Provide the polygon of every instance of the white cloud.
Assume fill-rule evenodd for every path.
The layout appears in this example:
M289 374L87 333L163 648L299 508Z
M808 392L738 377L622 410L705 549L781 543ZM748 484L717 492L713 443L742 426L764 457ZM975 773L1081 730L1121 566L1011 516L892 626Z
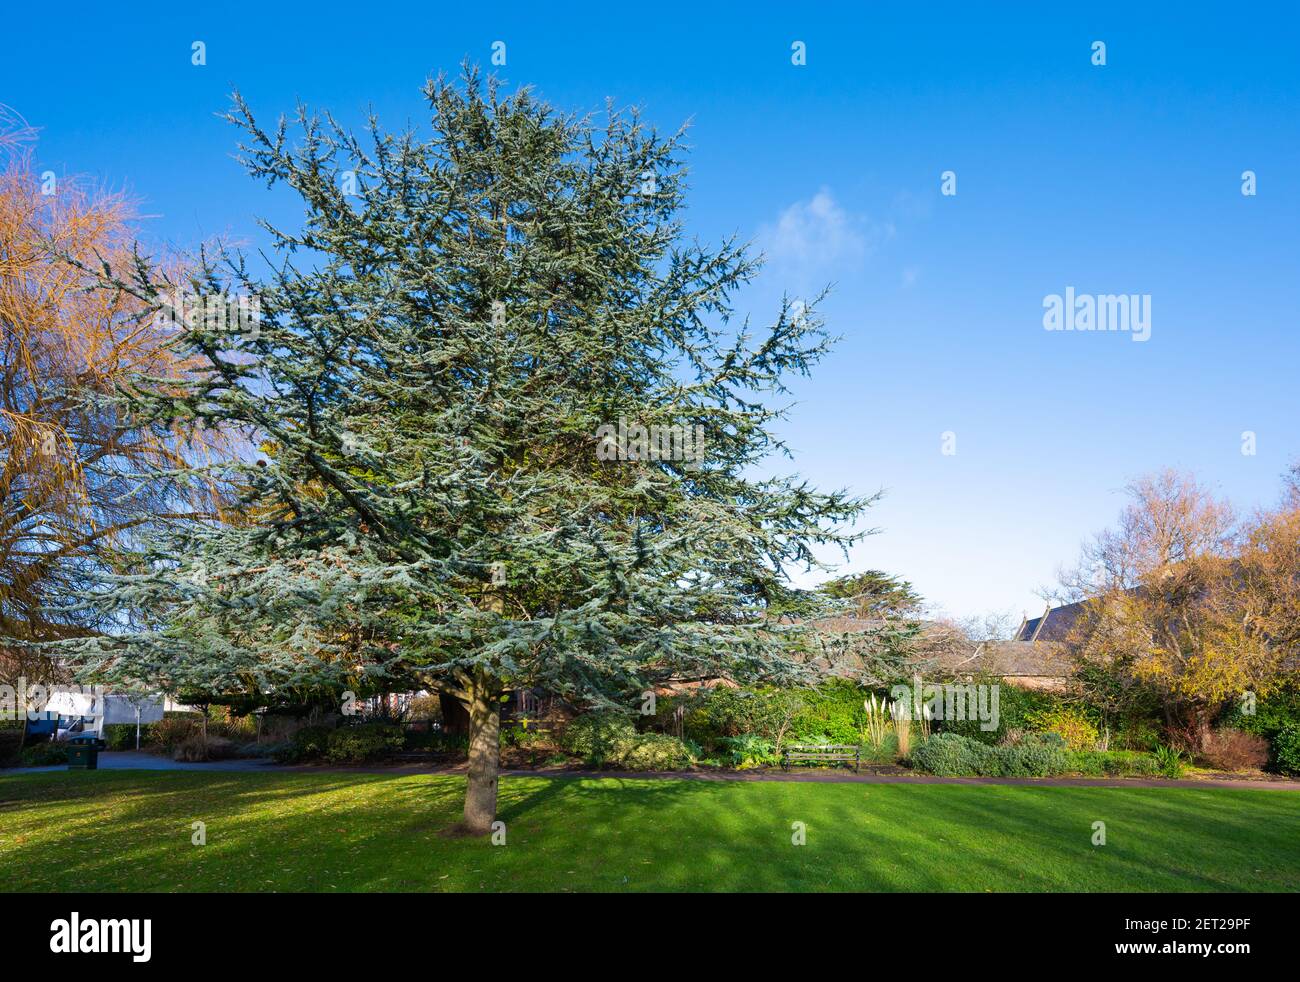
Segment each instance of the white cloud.
M873 223L864 216L851 214L840 206L828 189L822 188L811 199L794 203L784 210L775 224L766 224L759 230L758 241L761 249L774 266L796 271L823 272L832 267L850 266L861 262L894 233L893 223Z

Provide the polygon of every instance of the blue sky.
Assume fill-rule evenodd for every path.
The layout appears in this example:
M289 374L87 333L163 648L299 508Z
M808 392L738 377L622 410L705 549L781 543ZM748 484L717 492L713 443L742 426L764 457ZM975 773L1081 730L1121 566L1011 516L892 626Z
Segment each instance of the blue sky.
M798 297L834 281L824 313L843 342L812 379L795 386L796 407L784 433L796 452L795 468L818 485L888 492L869 520L882 530L853 553L847 571L878 567L909 577L927 598L955 614L1038 609L1036 592L1121 505L1119 490L1132 476L1168 465L1192 470L1244 509L1274 501L1281 472L1300 452L1296 373L1300 264L1300 16L1285 5L1144 7L1090 3L1078 14L969 4L881 5L613 5L491 5L490 9L316 3L301 9L264 3L244 12L162 6L60 8L57 30L44 9L28 4L5 15L15 38L0 65L0 99L40 129L37 167L94 178L139 197L150 237L184 246L221 233L258 244L257 215L292 225L294 204L247 178L232 158L236 132L216 118L236 86L266 121L302 100L355 121L369 105L393 128L422 118L421 82L469 57L488 65L494 40L506 42L505 81L530 84L563 109L600 109L606 97L642 106L648 119L665 130L692 119L690 230L708 240L739 231L770 254L770 266L740 301L761 320L784 288ZM1150 295L1152 336L1044 331L1043 299L1070 286L1081 293ZM941 173L956 172L957 195L940 194ZM1257 195L1241 194L1243 170L1257 173ZM191 43L206 43L207 65L191 65ZM807 65L791 65L792 42L806 43ZM1106 65L1091 64L1093 41L1106 42ZM1257 453L1242 454L1242 431L1256 433ZM955 455L941 453L943 433L955 434Z

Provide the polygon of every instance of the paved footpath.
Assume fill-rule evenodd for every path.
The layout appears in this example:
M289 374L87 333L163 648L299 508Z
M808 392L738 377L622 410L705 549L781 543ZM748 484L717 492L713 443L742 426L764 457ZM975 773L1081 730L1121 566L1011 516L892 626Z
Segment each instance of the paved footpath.
M175 761L168 757L142 752L116 752L106 751L99 754L98 767L102 770L159 770L178 771L182 770L231 771L256 771L284 769L269 761L258 759L239 759L203 763ZM0 776L16 774L43 773L66 771L68 766L62 764L53 766L0 769Z
M775 781L799 783L936 784L1067 787L1169 788L1300 791L1300 780L1269 779L1265 780L1219 778L1189 779L1087 778L1029 778L941 777L911 774L867 773L855 774L845 770L802 770L787 772L774 770L641 772L543 769L535 770L502 770L503 777L536 777L574 779L740 781ZM434 766L420 763L363 767L287 766L260 759L242 759L202 763L178 762L162 756L139 752L104 752L99 755L100 770L144 770L236 772L341 772L394 775L425 774L464 775L466 765ZM66 771L66 765L34 768L0 769L0 776Z

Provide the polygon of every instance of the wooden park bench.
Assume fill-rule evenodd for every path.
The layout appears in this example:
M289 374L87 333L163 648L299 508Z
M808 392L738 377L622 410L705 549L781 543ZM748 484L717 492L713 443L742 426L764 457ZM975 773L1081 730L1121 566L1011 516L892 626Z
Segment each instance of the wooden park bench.
M781 765L783 771L788 771L791 764L804 763L814 764L831 763L852 763L855 773L859 772L860 764L860 747L856 745L811 745L794 744L786 746L782 756Z

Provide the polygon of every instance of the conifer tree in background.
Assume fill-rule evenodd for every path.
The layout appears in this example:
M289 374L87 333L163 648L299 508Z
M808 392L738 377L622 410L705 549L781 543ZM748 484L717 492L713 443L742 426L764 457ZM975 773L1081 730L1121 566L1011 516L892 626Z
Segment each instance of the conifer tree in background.
M298 111L296 145L285 122L268 133L238 96L229 118L244 130L244 162L253 177L292 188L307 210L301 231L270 230L279 256L274 275L257 282L236 259L209 269L193 289L235 288L260 298L261 324L238 339L199 320L185 326L186 352L206 359L203 371L131 397L132 411L148 418L245 432L263 451L222 476L244 486L244 522L182 529L158 544L153 574L116 580L117 597L159 612L152 630L74 644L67 650L90 676L212 691L280 692L296 686L401 678L451 693L470 713L470 745L465 827L484 833L496 815L500 701L514 687L539 686L585 705L632 710L643 691L669 678L799 679L808 664L799 629L770 613L799 611L786 572L817 565L813 548L856 541L851 523L872 500L815 490L797 478L756 477L766 457L786 451L772 429L788 376L807 373L829 347L813 304L787 302L761 333L731 321L733 292L756 274L757 262L732 240L713 251L682 241L681 133L664 140L632 114L611 112L602 124L556 111L524 90L509 96L468 68L461 84L439 78L426 85L433 135L386 134L373 119L364 141L326 117ZM119 282L155 302L171 287L142 267Z

